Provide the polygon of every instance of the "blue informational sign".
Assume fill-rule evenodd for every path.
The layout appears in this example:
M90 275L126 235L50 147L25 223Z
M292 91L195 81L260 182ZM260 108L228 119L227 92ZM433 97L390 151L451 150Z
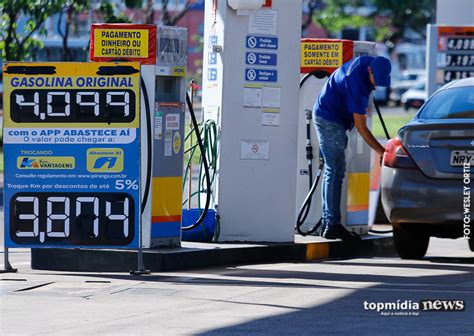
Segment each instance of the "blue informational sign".
M245 79L246 81L255 82L276 82L278 81L278 77L277 70L263 69L256 69L250 68L252 69L246 69L245 72Z
M5 242L7 247L50 247L137 248L139 239L140 211L140 67L138 63L119 64L115 63L13 63L4 66L5 108L4 114L5 214Z
M278 38L276 37L270 37L258 36L248 35L246 38L246 47L250 49L258 49L277 50L278 48Z
M212 68L208 69L208 81L215 81L217 80L217 76L218 70L215 68Z
M211 48L214 45L218 44L218 36L214 35L210 35L212 36L209 36L209 44Z
M251 52L247 52L246 55L246 64L249 65L271 66L276 66L277 64L277 54L273 53L263 53Z
M213 65L217 64L217 53L208 53L208 63L209 65Z

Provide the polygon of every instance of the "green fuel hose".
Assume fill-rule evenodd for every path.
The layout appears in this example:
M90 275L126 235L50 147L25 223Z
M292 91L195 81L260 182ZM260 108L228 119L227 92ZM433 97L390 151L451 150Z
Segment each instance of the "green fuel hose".
M198 208L202 211L200 217L197 222L192 225L181 228L184 230L191 230L199 226L209 238L209 234L202 223L207 212L212 195L211 189L217 175L218 153L218 147L220 135L217 123L213 120L208 120L203 123L197 123L195 119L194 110L190 102L187 98L188 105L193 123L193 126L186 135L184 142L187 143L194 132L197 136L196 143L191 143L184 153L188 155L188 159L183 180L183 194L192 164L196 159L195 154L199 147L200 155L198 161L199 169L198 186L198 190L193 192L189 197L183 200L183 205L189 202L191 198L197 197ZM216 228L212 241L217 241L220 232L219 227L219 218L217 215ZM202 194L206 194L206 201L203 209L201 202Z

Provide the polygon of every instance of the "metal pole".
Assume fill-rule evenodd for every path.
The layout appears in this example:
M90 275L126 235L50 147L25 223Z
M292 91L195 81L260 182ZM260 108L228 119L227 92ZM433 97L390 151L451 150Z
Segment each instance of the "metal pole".
M17 271L17 269L13 268L10 263L9 260L9 254L8 249L5 245L4 247L4 269L2 270L0 270L0 273L16 273Z
M130 270L130 274L133 275L137 275L148 274L152 273L150 271L145 269L143 261L143 257L142 236L142 220L140 220L139 229L139 244L137 256L137 270Z

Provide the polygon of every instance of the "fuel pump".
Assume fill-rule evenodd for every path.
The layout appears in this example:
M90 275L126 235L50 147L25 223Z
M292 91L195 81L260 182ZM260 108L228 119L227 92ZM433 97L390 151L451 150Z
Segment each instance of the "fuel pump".
M187 57L187 29L178 27L169 27L149 25L125 24L93 24L91 32L91 60L100 62L110 60L125 62L133 60L141 62L141 109L146 112L141 114L141 159L140 163L142 170L141 180L142 194L142 247L180 246L181 238L181 213L184 127L185 113ZM124 188L130 187L124 184Z
M312 198L307 199L309 191L313 185L313 176L320 177L322 165L319 153L318 139L311 118L311 113L315 101L330 74L343 64L354 57L366 55L375 55L375 44L370 42L324 39L302 39L301 44L301 79L299 119L298 126L298 157L297 180L297 209L302 211L296 213L297 227L303 234L314 231L321 216L321 183L314 185ZM346 225L347 229L358 234L368 234L368 222L371 149L358 134L356 130L352 130L348 136L348 143L346 151L347 169L342 189L341 211L342 223ZM372 115L369 111L366 125L370 128L372 123ZM301 208L302 204L310 202L308 207ZM312 164L319 161L319 165Z
M203 110L205 118L214 120L220 127L220 145L218 163L218 179L214 186L213 194L217 203L220 221L220 232L219 241L245 241L290 242L294 241L293 221L294 222L296 187L297 114L299 71L300 56L296 51L300 48L302 9L302 0L251 0L245 1L205 0L205 23L203 83Z

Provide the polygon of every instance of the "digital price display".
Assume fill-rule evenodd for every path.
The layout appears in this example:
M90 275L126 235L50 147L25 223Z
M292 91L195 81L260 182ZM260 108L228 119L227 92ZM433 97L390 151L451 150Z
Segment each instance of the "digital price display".
M54 247L137 248L140 220L140 103L140 67L138 63L111 63L11 63L4 66L4 98L5 230L5 242L7 247Z
M24 122L40 123L47 122L55 123L72 122L102 123L123 122L129 122L134 120L136 99L134 92L130 90L70 90L66 91L60 90L14 90L10 96L10 101L13 102L11 109L11 116L12 120L19 123Z
M76 245L84 246L91 245L129 245L135 235L135 217L134 213L135 203L130 195L125 193L25 193L19 192L10 199L10 208L14 211L10 211L10 239L14 242L22 245L26 244L31 245L37 244Z
M463 78L474 77L474 36L474 27L449 27L443 26L438 28L438 57L437 68L439 69L438 84L442 84L450 82L450 81Z

